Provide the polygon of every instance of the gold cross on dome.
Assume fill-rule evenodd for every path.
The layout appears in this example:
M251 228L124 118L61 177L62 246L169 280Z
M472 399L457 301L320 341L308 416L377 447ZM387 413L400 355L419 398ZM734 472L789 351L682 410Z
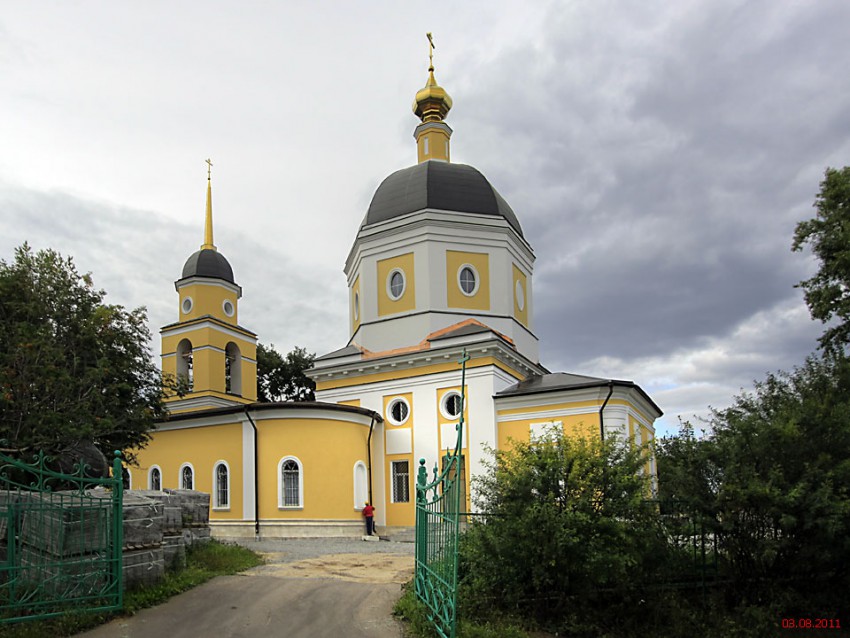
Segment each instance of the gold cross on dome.
M209 158L204 161L208 164L208 180L211 179L211 168L213 165L210 158L209 160Z
M430 66L433 67L433 52L435 48L433 38L431 32L427 32L426 35L429 42L429 58Z

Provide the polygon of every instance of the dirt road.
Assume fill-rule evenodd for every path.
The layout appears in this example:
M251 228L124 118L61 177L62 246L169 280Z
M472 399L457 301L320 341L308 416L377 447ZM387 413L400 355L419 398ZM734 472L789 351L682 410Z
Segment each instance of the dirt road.
M413 567L412 547L368 549L368 553L339 553L292 560L303 554L304 541L282 542L262 552L268 563L238 575L217 578L202 586L180 595L157 607L145 610L132 617L119 619L80 636L84 638L256 638L261 637L316 638L345 636L349 638L392 638L402 635L400 625L391 615L392 608L400 593L400 585L411 578ZM363 546L352 542L351 549L367 549ZM321 546L306 553L320 553Z

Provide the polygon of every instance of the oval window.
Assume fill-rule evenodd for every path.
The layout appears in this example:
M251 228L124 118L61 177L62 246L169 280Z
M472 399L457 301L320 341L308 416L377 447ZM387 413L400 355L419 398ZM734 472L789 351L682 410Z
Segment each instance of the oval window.
M185 315L191 312L193 306L193 302L191 297L185 297L181 305L182 310Z
M354 309L353 307L354 320L357 321L359 320L359 293L355 293L354 298Z
M235 309L233 303L229 300L225 300L222 305L225 315L231 317L235 314Z
M525 299L523 286L521 281L517 279L515 289L516 300L517 306L520 311L524 310Z
M403 271L399 269L395 269L389 275L387 284L389 296L394 300L398 300L403 295L405 288L405 280Z
M462 266L458 273L458 283L461 290L465 295L470 296L474 295L477 291L478 285L478 280L475 269L469 264Z
M409 406L404 398L397 398L392 400L388 406L387 413L387 417L390 422L395 425L400 425L407 421L410 411Z

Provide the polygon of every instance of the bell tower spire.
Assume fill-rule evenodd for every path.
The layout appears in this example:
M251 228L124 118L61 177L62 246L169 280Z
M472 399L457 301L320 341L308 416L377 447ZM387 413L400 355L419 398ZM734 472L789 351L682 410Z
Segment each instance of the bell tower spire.
M206 200L206 210L205 223L204 242L201 246L201 249L217 250L213 242L212 202L211 187L211 168L213 164L210 159L204 160L208 165L208 180Z
M413 111L420 119L422 123L416 127L414 134L417 144L418 163L429 160L450 161L450 152L449 141L453 130L443 121L452 106L452 100L448 93L437 83L434 73L433 54L435 47L431 32L426 34L429 44L429 75L425 86L416 93L413 105Z

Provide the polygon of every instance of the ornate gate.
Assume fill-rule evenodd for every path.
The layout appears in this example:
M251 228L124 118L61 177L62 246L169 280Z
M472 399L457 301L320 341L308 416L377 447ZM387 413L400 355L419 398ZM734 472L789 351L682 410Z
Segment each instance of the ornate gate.
M441 473L435 461L432 482L428 482L425 459L420 459L416 486L415 577L415 591L418 598L427 606L429 617L437 632L442 638L455 638L457 634L457 610L458 542L462 492L465 483L461 452L462 448L465 404L465 367L469 358L465 350L459 362L462 366L460 415L457 426L457 440L454 450L446 450Z
M88 466L80 461L72 475L58 473L48 467L52 459L40 452L30 464L0 454L0 624L59 615L70 611L108 611L121 609L123 602L122 568L123 522L122 505L123 493L121 456L117 451L111 478L92 478L87 475Z

